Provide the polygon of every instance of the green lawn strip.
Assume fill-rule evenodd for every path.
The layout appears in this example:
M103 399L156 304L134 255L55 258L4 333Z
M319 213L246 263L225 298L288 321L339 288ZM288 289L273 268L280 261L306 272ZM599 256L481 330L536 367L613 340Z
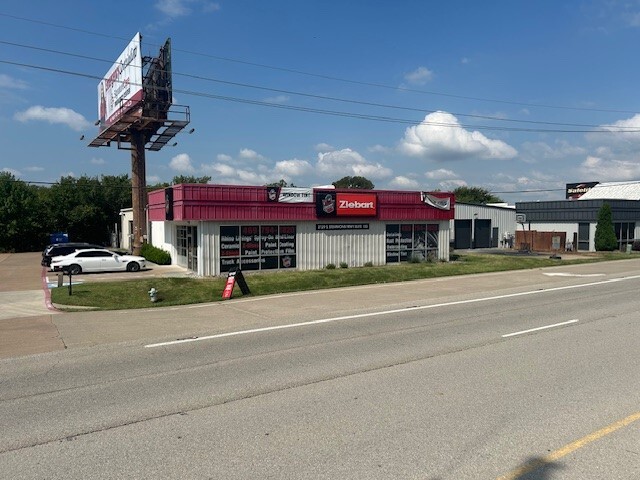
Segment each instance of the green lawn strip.
M306 271L243 272L253 296L381 283L389 283L439 277L536 268L619 259L629 259L629 254L607 253L579 259L552 259L547 256L523 256L468 254L455 256L456 261L411 263L370 267L342 268ZM52 289L52 300L59 308L71 310L75 307L88 307L103 310L161 307L220 301L227 277L194 278L190 277L160 277L114 282L84 283L73 285L71 296L66 287ZM158 301L152 304L148 293L151 288L158 290ZM240 288L236 285L232 298L241 298Z

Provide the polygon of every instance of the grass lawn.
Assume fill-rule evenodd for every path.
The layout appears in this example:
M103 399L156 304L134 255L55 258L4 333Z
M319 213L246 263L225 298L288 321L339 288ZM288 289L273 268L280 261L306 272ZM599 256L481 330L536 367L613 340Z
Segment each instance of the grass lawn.
M370 284L399 282L438 277L537 268L556 265L563 265L631 258L628 254L614 252L573 259L566 257L559 260L543 256L491 255L474 254L452 255L452 262L426 262L367 267L329 269L308 271L274 271L244 274L252 296ZM153 278L107 283L85 283L72 286L72 296L68 292L68 288L52 288L52 300L59 308L71 310L75 307L88 307L104 310L159 307L221 301L227 277L190 278L176 277L172 278ZM148 292L153 286L158 292L158 302L151 303ZM232 298L242 297L240 288L236 285Z

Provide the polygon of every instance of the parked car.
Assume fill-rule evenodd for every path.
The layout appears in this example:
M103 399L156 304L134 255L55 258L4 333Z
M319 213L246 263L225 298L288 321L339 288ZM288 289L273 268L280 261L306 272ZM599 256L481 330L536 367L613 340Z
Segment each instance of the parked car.
M123 255L101 248L99 249L87 249L79 250L64 256L54 257L51 262L51 269L54 271L66 271L73 275L79 274L83 272L96 272L123 271L136 272L146 267L146 260L144 257L131 255Z
M67 255L81 249L99 248L103 248L102 246L88 243L58 243L49 245L43 250L41 265L43 266L50 267L52 257Z

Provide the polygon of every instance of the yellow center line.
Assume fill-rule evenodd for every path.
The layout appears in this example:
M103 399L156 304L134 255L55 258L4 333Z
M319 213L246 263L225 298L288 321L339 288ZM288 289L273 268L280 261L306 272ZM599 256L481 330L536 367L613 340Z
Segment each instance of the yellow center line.
M532 472L545 465L550 464L559 459L601 438L640 419L640 411L585 436L533 461L526 463L515 470L501 477L496 480L515 480L524 475Z

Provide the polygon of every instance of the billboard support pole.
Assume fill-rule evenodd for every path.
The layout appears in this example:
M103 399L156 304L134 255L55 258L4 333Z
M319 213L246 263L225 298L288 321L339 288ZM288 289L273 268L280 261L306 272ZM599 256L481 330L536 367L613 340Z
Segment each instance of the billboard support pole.
M142 244L146 241L147 229L145 216L146 196L145 146L146 140L146 136L145 132L141 130L131 129L130 133L131 137L132 195L133 227L133 255L140 255L140 251Z

